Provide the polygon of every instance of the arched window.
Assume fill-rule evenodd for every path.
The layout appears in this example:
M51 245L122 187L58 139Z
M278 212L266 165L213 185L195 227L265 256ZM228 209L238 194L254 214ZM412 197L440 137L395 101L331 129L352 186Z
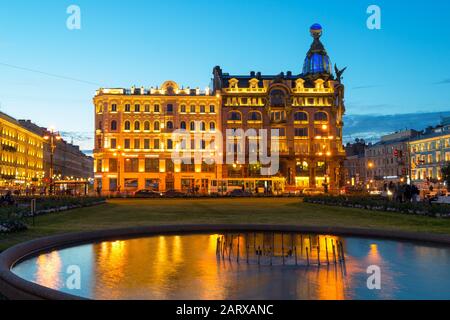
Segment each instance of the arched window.
M144 124L144 130L146 131L150 131L150 122L149 121L145 121Z
M210 130L210 131L214 132L216 130L216 126L215 122L210 122L209 126Z
M184 130L186 130L186 122L184 121L183 120L180 124L180 128Z
M229 117L228 119L232 121L241 121L242 119L241 114L238 112L233 111L229 113Z
M190 131L195 131L195 122L193 121L191 122L190 123Z
M117 121L113 120L111 123L111 131L116 131L117 129Z
M314 117L314 121L319 121L324 122L328 121L328 117L327 113L323 112L319 112L315 113Z
M174 126L172 121L168 121L167 124L167 129L173 129Z
M252 111L254 112L250 112L248 118L249 121L261 121L262 119L261 113L260 113L256 111Z
M135 121L134 125L134 129L135 131L139 131L140 129L140 122L139 121Z
M130 121L125 121L124 126L124 130L129 131L131 130L131 125Z
M206 124L203 120L201 123L201 131L206 131Z
M305 112L296 112L294 115L294 120L297 121L308 121L308 114Z
M160 124L157 120L154 124L154 131L159 131L160 129Z

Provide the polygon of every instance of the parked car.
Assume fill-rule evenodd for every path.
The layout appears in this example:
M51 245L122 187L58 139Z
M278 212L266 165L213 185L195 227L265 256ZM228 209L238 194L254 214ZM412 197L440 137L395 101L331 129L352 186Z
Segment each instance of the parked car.
M321 190L312 188L307 188L302 191L302 193L303 195L308 196L312 196L321 195L325 193Z
M168 190L162 194L163 197L170 198L177 198L186 197L187 195L188 194L175 190Z
M134 196L137 198L159 198L163 195L159 192L157 192L152 190L148 190L144 189L145 190L140 190L135 193Z
M235 189L229 193L229 196L234 197L249 197L253 195L249 192L245 191L241 189Z

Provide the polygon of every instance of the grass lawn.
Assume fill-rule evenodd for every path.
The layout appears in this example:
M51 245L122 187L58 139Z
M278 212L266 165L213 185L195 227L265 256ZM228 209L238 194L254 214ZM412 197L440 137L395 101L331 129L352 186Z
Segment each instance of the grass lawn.
M173 224L236 224L240 223L331 226L384 229L432 233L441 233L450 234L450 220L364 210L316 205L303 203L299 199L293 198L276 199L272 198L260 198L258 199L213 199L191 200L178 199L170 200L111 200L105 205L74 210L63 213L43 216L36 219L36 225L25 232L8 235L0 235L0 251L18 243L39 237L61 233L97 230L134 226Z

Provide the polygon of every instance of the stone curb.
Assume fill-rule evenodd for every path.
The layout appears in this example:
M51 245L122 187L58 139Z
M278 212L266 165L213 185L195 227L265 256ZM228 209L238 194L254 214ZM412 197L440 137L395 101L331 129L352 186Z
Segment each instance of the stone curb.
M19 262L48 251L70 247L83 244L104 241L127 239L155 235L184 234L218 232L255 232L259 231L278 232L290 232L324 234L330 234L338 236L346 236L389 239L404 241L425 242L450 246L450 235L446 235L379 230L335 227L295 226L277 225L232 225L223 224L219 225L179 225L157 226L127 228L89 232L65 234L33 240L13 247L0 254L0 293L9 299L20 300L87 300L29 282L17 276L11 272L11 268Z

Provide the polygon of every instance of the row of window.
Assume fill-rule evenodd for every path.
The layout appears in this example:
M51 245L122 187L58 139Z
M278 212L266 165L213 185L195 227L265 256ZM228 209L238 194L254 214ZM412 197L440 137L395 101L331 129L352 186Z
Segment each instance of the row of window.
M159 139L142 139L123 139L124 144L123 147L126 150L130 150L132 149L138 150L142 149L147 150L159 150L164 149L163 141ZM190 145L190 149L212 150L216 150L215 149L214 141L206 142L206 140L201 140L197 146L195 140L191 140ZM175 145L172 139L166 139L165 149L169 150L173 150ZM116 137L110 140L110 148L114 150L118 149L119 147ZM182 140L179 146L181 150L186 150L187 148L185 140ZM131 142L133 142L133 149L132 147Z
M201 170L197 171L193 159L191 159L191 164L182 162L180 165L180 172L215 172L215 166L207 163L203 162L201 166ZM144 164L143 171L147 173L161 173L160 160L158 159L151 159L149 158L144 160ZM122 160L124 165L123 170L127 173L136 173L140 172L139 167L139 158L127 158ZM108 159L108 172L113 173L118 172L119 166L119 160L114 158ZM165 172L175 172L175 163L171 160L165 160ZM103 160L97 160L96 172L102 172Z
M276 110L278 111L272 111L270 117L272 121L285 121L287 118L286 111ZM303 111L299 111L294 113L293 117L294 121L303 122L308 122L309 118L308 113ZM237 111L230 111L228 114L228 121L242 121L243 117L241 112ZM328 122L328 113L320 111L314 114L314 121L323 122ZM249 121L262 121L262 113L258 111L253 111L248 114L247 119Z
M131 104L125 104L123 111L127 113L132 113L130 112L139 113L143 112L148 113L162 113L161 109L162 110L169 114L174 112L175 108L174 104L166 104L163 110L160 105L156 104L152 106L147 104L142 107L139 103L132 106ZM179 112L182 113L208 113L216 113L216 105L210 105L207 109L207 105L199 105L201 106L192 105L188 106L183 104L179 106ZM115 113L119 112L118 104L111 104L108 112ZM97 108L97 113L102 113L108 111L108 106L99 105Z
M142 126L141 121L135 121L132 128L131 122L127 120L124 123L123 131L131 131L133 127L133 131L142 131L140 130L147 131L159 131L163 128L159 121L155 121L152 127L150 121L145 121ZM200 130L201 131L206 131L207 127L206 122L202 121L196 122L192 120L189 124L189 130L192 131ZM114 119L110 124L110 131L117 131L119 127L118 126L118 122ZM175 129L174 122L172 121L166 121L165 128L169 130ZM216 123L211 121L208 125L208 130L214 132L216 129ZM179 128L183 130L188 130L187 122L181 120ZM102 129L102 121L99 124L99 129Z

